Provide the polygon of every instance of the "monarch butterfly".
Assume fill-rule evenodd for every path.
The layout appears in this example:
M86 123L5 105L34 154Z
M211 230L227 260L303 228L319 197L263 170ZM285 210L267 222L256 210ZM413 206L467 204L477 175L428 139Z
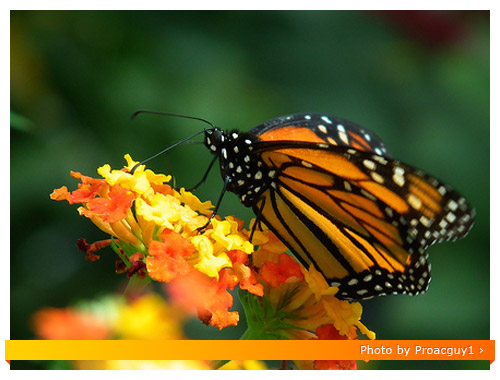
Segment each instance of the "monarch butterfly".
M238 195L245 206L252 207L258 219L273 231L301 263L307 267L314 265L332 285L339 288L337 297L348 300L365 299L391 294L405 294L416 295L426 291L429 284L431 266L425 249L435 243L450 240L454 241L465 236L473 225L475 212L466 200L449 186L417 169L392 159L383 141L370 131L347 120L317 113L300 113L276 118L259 125L244 133L235 130L227 133L203 119L188 117L208 123L213 127L204 131L204 144L215 156L210 168L218 157L224 188L215 209L214 215L225 191L228 190Z
M258 219L270 228L291 251L299 261L307 267L314 265L332 285L340 288L337 295L344 299L365 299L388 294L405 294L416 295L427 290L430 279L430 265L426 248L435 243L464 237L473 225L475 212L466 200L450 187L417 169L392 159L381 139L371 132L345 119L314 113L303 113L275 118L257 126L246 133L235 131L226 133L217 128L205 130L205 145L220 161L220 170L227 189L237 194L245 206L252 207Z

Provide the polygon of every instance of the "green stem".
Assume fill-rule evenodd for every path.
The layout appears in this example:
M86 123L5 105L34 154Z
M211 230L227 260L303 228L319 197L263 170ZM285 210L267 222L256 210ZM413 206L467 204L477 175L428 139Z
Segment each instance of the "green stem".
M152 280L148 275L145 279L140 279L137 275L133 275L135 276L131 277L124 292L124 296L127 296L131 294L139 292L145 288Z
M132 265L128 259L121 251L120 247L118 243L115 239L112 238L111 240L111 244L110 245L114 252L117 254L127 267L131 267Z

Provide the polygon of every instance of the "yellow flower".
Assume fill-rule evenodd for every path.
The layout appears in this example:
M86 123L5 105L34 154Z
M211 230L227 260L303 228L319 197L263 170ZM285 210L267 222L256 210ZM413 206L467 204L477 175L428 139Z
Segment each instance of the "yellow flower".
M228 267L232 267L232 263L226 253L222 252L217 255L214 255L214 248L209 238L203 235L199 235L191 238L191 241L200 255L198 261L194 266L195 268L211 277L219 279L219 271L224 268Z
M310 267L308 271L303 269L305 279L314 295L316 300L321 302L328 315L332 320L335 327L342 335L348 336L350 333L350 327L354 325L358 327L362 333L370 339L375 339L375 333L369 330L360 322L362 311L362 307L360 303L356 302L350 302L337 299L334 295L338 292L338 288L329 286L324 278L314 267Z
M111 170L110 165L106 164L96 170L111 186L119 184L123 187L131 190L139 194L146 194L151 189L151 185L154 184L160 185L170 181L171 177L162 174L158 175L150 170L144 170L144 165L140 165L134 172L133 174L122 170ZM125 157L128 164L125 169L131 170L137 163L133 161L128 153Z
M187 192L184 188L181 188L179 194L175 196L183 203L188 206L192 209L204 215L211 215L212 211L214 207L210 201L202 202L195 196L191 192Z
M228 217L226 221L220 221L220 222L215 219L212 220L213 229L212 236L214 240L227 250L240 250L244 252L249 254L253 252L253 245L243 236L238 232L238 225L235 221Z
M180 221L180 214L182 207L179 200L178 200L172 196L166 196L156 192L149 201L142 198L137 198L135 202L136 214L141 216L144 220L151 222L160 227L167 228L178 231L181 227L179 224L176 229L173 223Z
M140 340L141 339L182 339L183 335L181 323L183 319L181 313L170 305L166 303L164 299L157 294L151 293L134 300L127 304L122 305L118 312L118 317L115 323L115 333L122 339Z

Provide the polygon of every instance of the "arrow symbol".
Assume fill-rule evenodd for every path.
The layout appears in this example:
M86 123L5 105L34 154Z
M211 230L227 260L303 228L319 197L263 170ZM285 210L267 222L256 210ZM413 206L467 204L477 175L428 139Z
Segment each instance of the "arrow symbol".
M482 353L484 351L480 346L480 353Z

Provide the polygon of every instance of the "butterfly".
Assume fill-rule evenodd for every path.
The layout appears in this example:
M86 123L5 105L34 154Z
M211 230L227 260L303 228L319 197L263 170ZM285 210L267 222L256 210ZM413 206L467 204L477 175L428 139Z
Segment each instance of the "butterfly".
M275 118L244 132L235 131L225 132L215 127L204 130L204 144L220 161L220 171L225 185L222 194L227 190L237 194L244 205L253 209L259 222L263 222L289 249L306 268L313 266L322 273L331 285L339 288L337 297L347 300L367 299L377 296L392 294L405 294L416 295L427 290L431 276L426 249L434 243L463 238L474 224L475 211L465 199L449 186L421 171L391 158L385 144L372 132L345 119L316 113L302 113Z

